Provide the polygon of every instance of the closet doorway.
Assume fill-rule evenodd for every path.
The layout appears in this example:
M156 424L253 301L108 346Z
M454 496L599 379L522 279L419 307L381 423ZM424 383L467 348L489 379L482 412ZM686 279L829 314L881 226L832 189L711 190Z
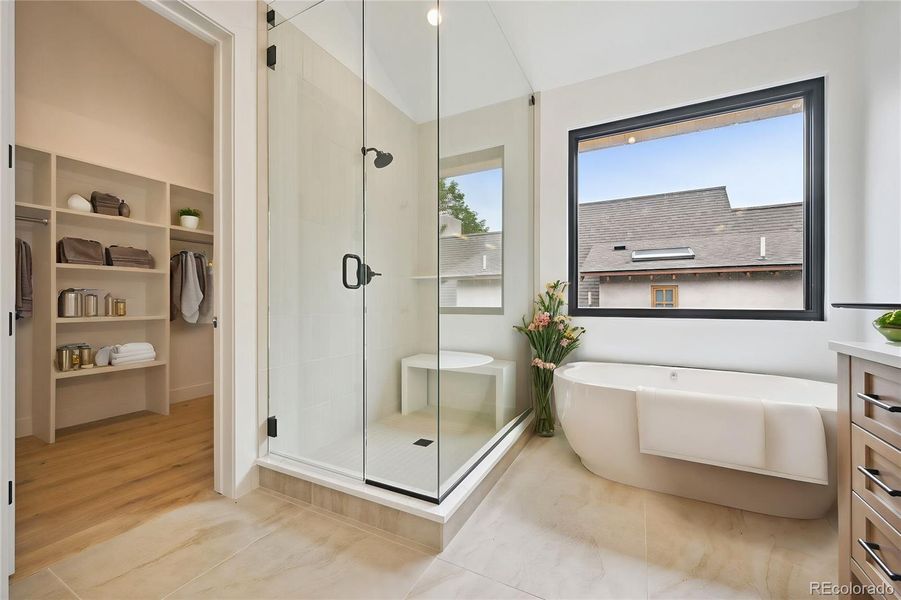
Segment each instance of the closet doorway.
M215 190L214 109L214 47L137 1L106 3L78 1L15 2L16 73L15 224L17 254L15 522L16 578L24 577L79 550L113 536L174 507L214 495L214 383L216 379L216 304L220 255L214 227L220 207Z

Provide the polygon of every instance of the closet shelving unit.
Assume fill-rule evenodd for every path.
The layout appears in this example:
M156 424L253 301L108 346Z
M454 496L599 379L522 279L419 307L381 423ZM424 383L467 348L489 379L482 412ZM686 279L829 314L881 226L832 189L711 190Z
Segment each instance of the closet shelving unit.
M177 209L189 206L202 209L205 223L213 221L213 194L35 148L16 146L16 215L47 220L47 225L23 222L22 229L32 247L34 310L28 325L33 356L17 358L31 361L30 383L33 435L52 444L58 428L141 410L169 414L169 256L183 247L211 250L214 232L178 227ZM157 350L157 360L141 363L61 372L55 366L55 347L66 343L87 342L96 350L103 345L148 340ZM106 246L115 244L149 249L155 260L155 269L65 264L56 263L56 242L66 236L96 240ZM60 290L71 287L102 289L127 300L127 317L57 317L57 297ZM66 199L75 192L88 199L94 190L112 193L124 199L132 210L129 218L69 210Z

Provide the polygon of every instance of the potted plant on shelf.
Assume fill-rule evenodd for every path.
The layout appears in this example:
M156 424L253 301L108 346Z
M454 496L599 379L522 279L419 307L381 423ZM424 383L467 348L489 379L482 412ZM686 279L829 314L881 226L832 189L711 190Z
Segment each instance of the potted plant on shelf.
M194 208L182 208L178 210L179 221L181 226L190 229L197 229L199 225L199 219L201 215L201 211Z
M554 435L555 421L551 400L554 370L559 367L568 355L579 346L581 337L585 333L585 328L571 325L571 317L564 313L566 283L558 280L547 284L544 292L538 295L534 303L535 307L531 321L527 322L523 316L522 325L513 327L527 337L532 348L534 356L530 366L535 417L535 431L539 436L550 437Z

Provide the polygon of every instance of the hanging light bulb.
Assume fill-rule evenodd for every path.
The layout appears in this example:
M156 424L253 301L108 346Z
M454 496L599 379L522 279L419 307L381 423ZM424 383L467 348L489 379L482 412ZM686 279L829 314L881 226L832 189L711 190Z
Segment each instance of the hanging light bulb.
M436 27L441 24L442 20L442 16L437 8L433 8L428 11L427 16L427 21L431 26Z

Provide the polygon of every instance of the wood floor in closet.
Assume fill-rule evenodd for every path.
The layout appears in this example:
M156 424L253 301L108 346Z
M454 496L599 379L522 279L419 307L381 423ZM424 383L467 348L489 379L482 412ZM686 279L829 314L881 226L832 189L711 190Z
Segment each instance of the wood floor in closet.
M205 397L171 405L170 416L142 412L60 430L55 444L46 444L34 437L19 438L16 443L16 579L27 576L75 552L128 530L159 514L177 506L213 496L213 397Z

